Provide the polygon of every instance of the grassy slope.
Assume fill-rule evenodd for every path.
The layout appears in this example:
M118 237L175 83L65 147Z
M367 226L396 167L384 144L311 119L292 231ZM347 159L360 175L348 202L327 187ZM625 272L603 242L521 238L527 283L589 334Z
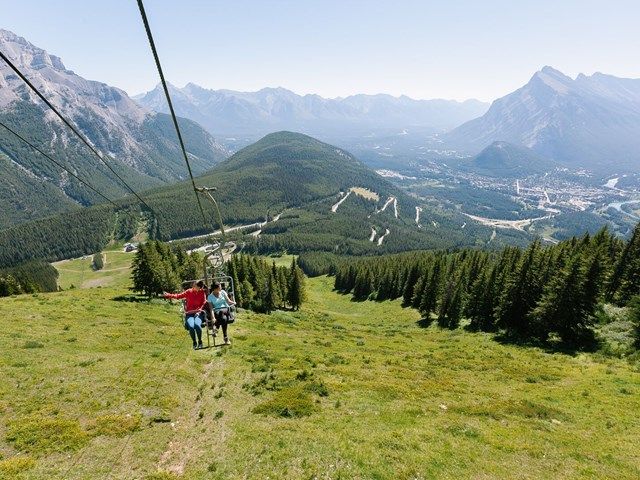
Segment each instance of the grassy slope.
M60 273L59 284L62 289L69 289L72 285L78 288L88 288L100 286L105 287L126 284L130 275L130 268L133 257L133 253L126 253L120 250L103 252L104 266L102 270L96 272L92 268L92 256L90 255L81 258L69 260L65 260L53 263Z
M417 314L394 303L357 303L331 292L331 278L309 279L310 299L301 312L280 312L271 316L243 313L233 328L233 347L192 352L174 307L158 301L148 305L113 301L127 291L123 276L106 287L0 300L0 454L0 478L71 478L173 478L173 475L151 476L160 469L182 474L182 478L390 478L637 478L640 473L638 412L640 379L623 360L599 363L586 354L574 357L497 344L489 335L420 328ZM282 395L314 387L315 393L297 407L315 410L308 418L278 418L251 413L254 407L270 400L287 404ZM21 441L22 450L36 450L17 457L16 441ZM67 434L52 447L52 432ZM327 387L329 396L320 396L319 384ZM72 450L55 451L64 444Z

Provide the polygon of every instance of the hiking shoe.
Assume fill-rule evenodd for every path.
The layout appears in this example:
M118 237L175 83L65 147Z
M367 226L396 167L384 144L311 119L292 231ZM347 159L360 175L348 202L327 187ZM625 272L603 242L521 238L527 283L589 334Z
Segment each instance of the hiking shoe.
M195 342L193 345L193 349L196 350L198 349L198 346Z
M203 344L201 341L198 345L198 349L200 349L204 348L203 345Z
M230 339L228 338L224 338L224 345L230 345L231 343Z

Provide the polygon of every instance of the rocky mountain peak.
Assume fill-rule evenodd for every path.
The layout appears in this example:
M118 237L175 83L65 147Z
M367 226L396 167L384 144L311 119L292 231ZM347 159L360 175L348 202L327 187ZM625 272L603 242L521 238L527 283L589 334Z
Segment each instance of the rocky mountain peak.
M567 94L573 87L574 80L550 66L546 66L534 74L529 83L530 85L540 83L560 94Z
M29 66L34 69L49 68L65 72L66 68L61 59L57 56L48 54L46 51L33 45L25 39L8 30L0 29L0 45L4 53L11 59L21 64Z

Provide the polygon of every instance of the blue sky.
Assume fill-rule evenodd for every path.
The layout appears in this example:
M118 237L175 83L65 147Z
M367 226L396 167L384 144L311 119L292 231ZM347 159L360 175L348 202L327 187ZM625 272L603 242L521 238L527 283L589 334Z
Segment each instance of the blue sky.
M361 93L405 94L415 98L494 99L522 86L541 66L550 65L570 75L599 71L619 76L640 78L640 2L627 0L596 1L592 0L446 0L434 1L392 0L272 0L146 0L146 8L168 80L179 86L191 82L210 88L254 90L267 86L282 86L299 93L315 93L330 97ZM67 67L88 78L103 81L135 94L152 88L158 81L135 0L95 0L31 1L0 0L1 28L9 29L56 55L61 56Z

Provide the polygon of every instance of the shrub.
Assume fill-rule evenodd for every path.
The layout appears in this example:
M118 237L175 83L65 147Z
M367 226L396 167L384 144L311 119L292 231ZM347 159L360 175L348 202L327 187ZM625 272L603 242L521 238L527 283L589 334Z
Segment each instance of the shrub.
M88 437L86 433L81 427L78 421L61 418L50 418L35 416L30 416L11 422L7 431L6 438L17 449L25 452L44 453L77 450L86 444Z
M265 402L260 404L253 409L253 413L286 418L297 418L311 415L316 409L310 394L306 390L302 384L297 386L286 388L275 393L271 399Z
M329 391L323 381L314 381L307 384L304 388L309 392L317 395L320 397L325 397L329 396Z
M141 426L141 418L137 415L130 415L110 414L108 415L100 416L96 418L90 427L90 434L97 436L101 435L112 436L124 436L132 432L139 430Z
M97 253L93 255L92 264L92 268L97 271L97 270L101 270L104 266L104 261L102 253Z
M25 456L15 456L4 460L0 460L0 479L10 479L14 478L21 473L34 467L35 462L32 458Z

